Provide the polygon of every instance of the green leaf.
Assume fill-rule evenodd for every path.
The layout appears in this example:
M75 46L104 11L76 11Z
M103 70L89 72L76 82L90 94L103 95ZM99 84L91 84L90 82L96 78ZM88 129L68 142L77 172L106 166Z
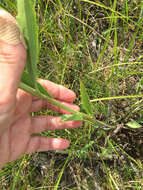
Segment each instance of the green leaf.
M131 128L135 129L140 128L143 126L141 125L135 121L130 121L132 122L128 122L126 125Z
M38 88L38 90L33 87L33 84L31 80L31 77L27 71L24 71L22 75L21 81L24 85L25 84L30 87L38 91L37 92L38 94L40 90L40 93L45 95L49 97L52 97L48 92L40 83L36 81L36 84Z
M33 83L32 83L30 74L25 70L24 71L22 74L21 81L22 82L31 87L34 88Z
M79 121L83 120L82 114L78 113L74 114L70 115L72 114L66 115L68 114L62 115L61 121L63 122L68 121Z
M36 18L34 8L32 2L32 0L17 0L17 4L18 12L17 20L19 24L21 31L25 39L27 47L27 68L26 68L31 77L31 82L33 87L37 88L36 77L37 70L37 66L36 64L38 60L39 55L38 40L38 27L36 22Z
M81 101L83 107L87 114L91 115L92 113L92 109L89 97L86 91L84 84L83 85L82 81L80 81L80 87Z
M41 84L37 82L38 89L40 92L40 93L52 98L52 96Z
M6 7L0 2L0 8L2 8L8 11L8 8Z
M141 78L136 91L138 94L143 88L143 77Z

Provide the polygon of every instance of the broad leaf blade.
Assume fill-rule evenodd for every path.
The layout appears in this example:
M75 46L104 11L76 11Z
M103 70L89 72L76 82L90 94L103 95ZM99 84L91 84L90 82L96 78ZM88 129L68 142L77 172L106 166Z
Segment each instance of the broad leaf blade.
M130 121L132 122L128 122L126 125L131 128L135 129L140 128L143 126L141 125L135 121Z
M79 121L83 120L83 118L81 114L79 113L75 113L77 114L71 114L73 115L69 114L62 115L61 121L63 122L68 121Z
M92 113L92 109L89 97L86 91L84 84L83 85L82 81L80 81L80 87L81 101L83 107L87 114L91 115Z
M32 2L32 0L17 0L17 4L18 12L17 20L18 22L25 39L27 46L27 70L28 72L31 76L33 87L37 88L36 87L36 81L37 65L36 65L38 58L39 53L38 42L38 27L36 22L36 18L34 8Z

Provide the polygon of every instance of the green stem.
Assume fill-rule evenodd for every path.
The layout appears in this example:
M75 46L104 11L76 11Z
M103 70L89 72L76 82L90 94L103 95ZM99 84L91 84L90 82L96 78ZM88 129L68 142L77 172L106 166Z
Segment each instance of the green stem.
M39 92L35 89L21 82L19 87L23 90L33 95L34 96L39 97L37 98L43 99L52 104L71 113L74 114L78 112L60 103L54 99L43 94Z
M73 114L79 113L78 111L76 111L60 103L56 100L41 93L35 89L27 85L22 82L21 82L19 87L23 90L33 95L34 96L39 97L37 98L43 99L48 102L56 106L57 107L58 107L67 111ZM82 114L83 120L88 121L89 121L94 124L97 123L100 125L105 126L111 128L113 128L113 126L111 126L105 123L95 119L92 117L83 113L81 113L79 114Z
M130 95L126 96L121 96L109 97L99 98L91 100L90 102L94 102L108 100L115 100L113 99L117 100L115 99L121 99L134 98L143 98L143 95Z

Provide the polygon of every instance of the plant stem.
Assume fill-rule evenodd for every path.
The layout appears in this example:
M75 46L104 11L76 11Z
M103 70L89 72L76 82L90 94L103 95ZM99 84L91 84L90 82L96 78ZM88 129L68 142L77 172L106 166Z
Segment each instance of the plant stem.
M143 95L136 94L138 95L134 95L122 96L113 96L109 97L99 98L91 100L90 101L90 102L94 102L108 100L112 100L121 99L134 98L143 98Z
M43 99L48 102L56 106L69 112L73 114L77 114L78 113L82 114L82 115L84 121L89 121L94 124L97 123L100 125L105 126L110 128L114 128L114 127L109 125L105 123L95 119L92 117L88 115L74 110L58 102L58 101L53 98L47 96L41 93L37 90L27 85L22 82L21 82L19 87L23 90L33 95L34 96L39 97L37 98Z
M78 112L60 103L56 100L53 98L47 96L41 93L37 90L21 82L20 84L20 88L25 91L33 95L33 96L40 97L38 98L43 99L52 104L71 113L73 114L78 113Z

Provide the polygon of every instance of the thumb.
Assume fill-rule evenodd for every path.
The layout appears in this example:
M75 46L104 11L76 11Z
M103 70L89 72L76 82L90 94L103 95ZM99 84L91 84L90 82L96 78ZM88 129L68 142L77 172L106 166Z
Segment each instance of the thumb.
M4 105L5 109L8 108L15 102L17 90L20 82L21 76L22 73L24 68L26 57L26 53L21 36L20 30L16 22L15 18L10 15L9 13L2 9L0 9L0 106Z

